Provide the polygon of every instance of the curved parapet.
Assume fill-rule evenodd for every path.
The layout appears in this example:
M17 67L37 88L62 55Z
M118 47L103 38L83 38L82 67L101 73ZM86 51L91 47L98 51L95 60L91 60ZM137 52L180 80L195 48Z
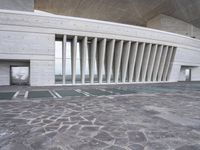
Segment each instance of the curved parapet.
M108 22L61 16L46 14L39 14L23 12L4 11L0 11L0 59L30 60L31 80L31 85L49 85L54 84L55 78L62 84L89 84L114 83L162 82L178 81L181 68L181 66L186 66L195 68L194 80L199 80L198 74L200 65L200 40L194 39L184 36L167 32L146 28ZM54 56L60 51L55 46L55 40L62 43L61 50L61 57ZM55 76L56 68L54 64L60 64L59 74L60 80ZM60 63L56 62L57 59Z

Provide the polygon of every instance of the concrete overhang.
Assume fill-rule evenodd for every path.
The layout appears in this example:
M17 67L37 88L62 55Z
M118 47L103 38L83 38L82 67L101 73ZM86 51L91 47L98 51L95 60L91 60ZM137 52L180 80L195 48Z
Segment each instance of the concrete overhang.
M163 14L177 18L200 28L200 0L35 0L35 9L57 14L62 15L85 18L101 20L127 24L145 26L149 20L160 14Z

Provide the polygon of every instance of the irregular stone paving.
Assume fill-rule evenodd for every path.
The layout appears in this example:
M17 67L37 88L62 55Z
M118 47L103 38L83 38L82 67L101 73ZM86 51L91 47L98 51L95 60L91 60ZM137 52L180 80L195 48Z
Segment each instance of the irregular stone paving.
M138 94L117 96L85 97L67 97L61 100L30 100L0 101L0 149L3 150L200 150L200 91L189 92L184 92L180 93L170 93Z

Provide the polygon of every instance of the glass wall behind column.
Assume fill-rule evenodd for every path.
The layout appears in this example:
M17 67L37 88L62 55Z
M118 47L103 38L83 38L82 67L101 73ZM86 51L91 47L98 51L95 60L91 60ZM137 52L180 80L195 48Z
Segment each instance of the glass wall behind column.
M62 84L62 40L58 39L56 39L55 44L55 83L58 84Z

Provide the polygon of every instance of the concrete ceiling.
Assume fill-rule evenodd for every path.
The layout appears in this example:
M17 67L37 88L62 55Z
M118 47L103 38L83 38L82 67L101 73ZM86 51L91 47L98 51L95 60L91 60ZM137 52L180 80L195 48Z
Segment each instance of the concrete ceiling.
M163 14L171 16L192 24L200 28L200 0L35 0L35 9L57 14L62 15L78 17L93 19L108 21L135 25L146 26L147 21L160 14Z

